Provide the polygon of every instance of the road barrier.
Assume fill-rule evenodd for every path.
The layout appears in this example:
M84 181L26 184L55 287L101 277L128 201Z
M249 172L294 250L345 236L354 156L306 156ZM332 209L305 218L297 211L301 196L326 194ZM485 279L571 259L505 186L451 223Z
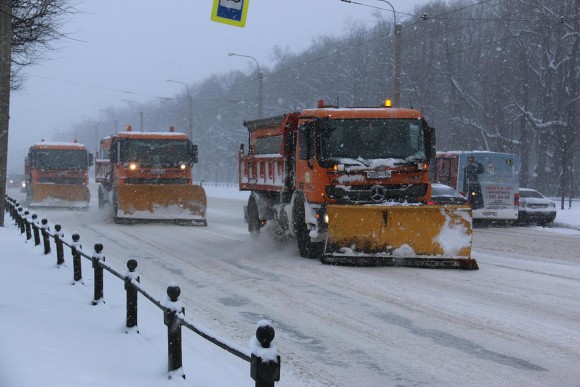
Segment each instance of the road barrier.
M182 365L182 350L181 327L185 327L203 338L243 360L250 362L250 376L255 382L255 387L273 387L275 382L279 381L281 361L274 348L270 346L276 333L268 320L258 321L255 337L251 342L257 344L250 351L234 348L222 340L199 329L185 317L185 309L179 300L181 291L178 285L169 285L166 291L168 299L163 301L150 295L140 284L140 278L136 271L138 264L133 258L127 262L128 273L122 274L106 263L102 253L104 246L100 243L95 244L91 255L85 253L80 242L80 236L77 232L71 235L72 242L66 242L60 225L56 224L52 233L46 219L38 220L38 216L24 208L15 199L5 195L5 208L27 241L34 239L35 246L40 245L42 239L45 255L52 252L50 239L54 239L57 263L57 267L65 263L64 246L70 248L73 264L73 282L82 282L82 269L81 256L92 262L94 286L93 305L103 303L104 291L103 275L105 270L123 281L126 292L126 332L133 330L137 331L138 311L138 297L139 293L163 311L164 323L167 327L168 347L168 379L178 376L185 377Z

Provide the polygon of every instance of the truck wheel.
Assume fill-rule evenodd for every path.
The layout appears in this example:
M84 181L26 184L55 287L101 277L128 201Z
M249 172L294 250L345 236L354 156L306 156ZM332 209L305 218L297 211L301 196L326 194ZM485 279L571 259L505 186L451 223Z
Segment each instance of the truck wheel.
M105 197L106 194L103 190L101 186L99 186L98 191L98 208L101 209L105 207L106 200Z
M248 203L247 211L248 221L248 230L253 237L258 237L260 233L260 222L257 203L254 197L250 196Z
M113 219L116 224L120 224L122 223L121 219L117 217L118 211L118 197L116 192L114 191L113 190L112 199L112 207Z
M297 197L295 200L295 210L293 216L294 224L299 252L301 256L306 258L317 259L321 257L324 251L324 242L312 242L309 234L309 230L305 222L305 215L304 202L302 197Z

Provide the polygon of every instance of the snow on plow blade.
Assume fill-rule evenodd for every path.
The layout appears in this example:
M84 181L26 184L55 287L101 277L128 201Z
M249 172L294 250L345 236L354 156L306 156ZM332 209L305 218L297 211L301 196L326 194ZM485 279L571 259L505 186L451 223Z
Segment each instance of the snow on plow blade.
M117 195L118 205L114 220L120 223L141 220L169 221L197 225L207 225L206 216L207 201L205 191L201 186L193 185L165 184L125 184L117 187Z
M329 218L327 243L324 254L321 258L322 262L328 264L356 265L367 266L372 265L422 267L431 268L451 268L471 270L478 269L477 261L471 258L472 226L471 208L464 206L435 206L419 205L375 206L331 205L326 208Z
M90 195L88 187L86 185L78 184L33 184L32 189L32 200L30 204L31 206L79 208L83 208L88 207L90 199Z

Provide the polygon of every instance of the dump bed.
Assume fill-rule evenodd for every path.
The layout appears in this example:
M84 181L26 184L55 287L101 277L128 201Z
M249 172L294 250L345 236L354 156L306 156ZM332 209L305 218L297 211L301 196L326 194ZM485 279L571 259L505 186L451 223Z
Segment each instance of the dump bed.
M252 190L281 192L289 190L290 179L294 170L292 158L295 150L295 138L299 113L291 113L283 115L259 120L247 121L243 122L249 133L249 146L248 153L244 154L243 144L240 149L239 160L239 184L240 190Z

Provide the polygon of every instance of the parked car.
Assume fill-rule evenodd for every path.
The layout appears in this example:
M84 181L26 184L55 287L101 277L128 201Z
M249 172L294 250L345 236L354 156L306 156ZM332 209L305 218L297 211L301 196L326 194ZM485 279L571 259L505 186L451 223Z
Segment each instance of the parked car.
M518 223L523 224L527 224L529 223L541 225L546 225L553 222L556 216L556 207L554 202L546 197L536 190L528 188L520 188L519 191L520 195L518 217Z
M449 186L443 184L437 183L432 183L432 191L431 198L427 204L432 205L461 205L468 204L468 200L453 188Z

